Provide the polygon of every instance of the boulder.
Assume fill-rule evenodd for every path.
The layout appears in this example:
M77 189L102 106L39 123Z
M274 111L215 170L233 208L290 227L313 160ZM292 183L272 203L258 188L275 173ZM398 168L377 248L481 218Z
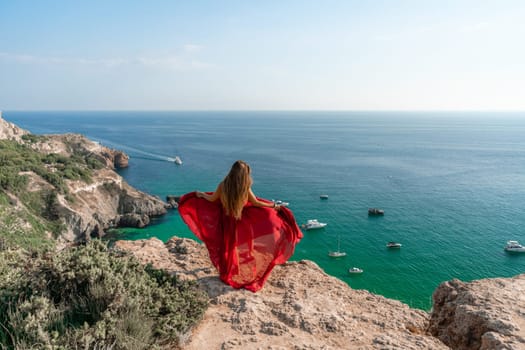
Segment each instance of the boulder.
M429 325L429 331L453 349L465 350L470 349L488 350L493 349L525 349L525 273L512 278L499 278L478 280L467 283L457 280L447 281L438 286L433 295L434 302Z
M129 157L128 155L121 151L114 151L114 167L117 169L125 168L128 167Z
M167 195L166 198L167 203L169 204L171 208L178 208L178 203L180 199L180 196L172 195Z

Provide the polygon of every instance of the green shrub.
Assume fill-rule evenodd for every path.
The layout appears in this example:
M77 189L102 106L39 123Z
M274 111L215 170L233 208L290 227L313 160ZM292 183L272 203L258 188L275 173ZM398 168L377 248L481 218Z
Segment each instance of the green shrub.
M91 182L93 169L100 169L104 165L92 155L86 155L77 151L70 157L56 153L46 154L39 153L27 145L21 144L11 140L0 140L0 188L17 193L23 191L27 184L27 177L18 175L22 171L31 171L42 177L57 189L59 193L66 194L67 190L63 179L80 180L87 182ZM40 139L36 137L25 136L27 140L33 140L30 142L35 142Z
M90 155L85 157L85 161L89 168L92 169L97 169L95 170L101 169L105 167L105 164L103 163L98 159L92 155Z
M174 277L150 267L144 267L134 258L117 254L97 239L82 247L73 248L55 255L40 254L31 259L20 251L6 250L0 251L0 342L7 349L43 348L62 349L87 349L113 347L113 349L145 349L158 348L167 344L177 344L182 336L201 319L208 301L193 283L179 281Z
M57 230L63 230L63 224L58 220L55 222L49 222L25 209L12 207L9 203L8 197L0 191L0 238L5 246L12 247L18 246L26 249L37 250L43 250L50 249L54 246L54 242L48 236L47 232L57 232ZM24 194L28 196L29 192ZM39 198L36 194L35 198Z
M22 140L23 140L30 143L34 143L38 142L43 141L47 138L46 137L42 135L28 134L26 134L21 136Z

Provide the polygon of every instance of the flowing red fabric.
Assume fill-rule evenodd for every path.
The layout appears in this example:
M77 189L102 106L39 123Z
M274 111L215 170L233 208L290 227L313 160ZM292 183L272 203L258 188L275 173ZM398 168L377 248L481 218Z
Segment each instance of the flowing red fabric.
M221 280L235 288L245 288L251 291L255 292L262 288L274 266L286 262L292 255L296 245L303 236L292 213L288 208L282 207L278 210L271 208L253 206L248 202L243 209L242 216L239 221L225 213L220 201L210 202L205 199L196 197L196 193L192 192L184 195L180 198L178 210L183 220L197 237L204 242L208 250L211 261L218 270Z

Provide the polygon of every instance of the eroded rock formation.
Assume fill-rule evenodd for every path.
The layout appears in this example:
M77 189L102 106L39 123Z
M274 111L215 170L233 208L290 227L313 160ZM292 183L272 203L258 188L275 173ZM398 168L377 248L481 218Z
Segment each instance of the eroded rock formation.
M69 195L74 197L75 201L68 201L64 195L59 195L58 199L61 205L60 212L66 223L66 228L61 237L69 242L103 236L107 229L115 227L143 227L149 224L151 217L161 216L166 213L168 205L160 199L137 190L132 187L111 169L101 169L96 172L91 183L87 184L81 181L68 181Z
M468 283L455 280L442 283L436 290L433 295L434 304L431 316L429 331L453 349L478 349L482 350L497 349L525 349L525 274L511 278L500 278L479 280Z

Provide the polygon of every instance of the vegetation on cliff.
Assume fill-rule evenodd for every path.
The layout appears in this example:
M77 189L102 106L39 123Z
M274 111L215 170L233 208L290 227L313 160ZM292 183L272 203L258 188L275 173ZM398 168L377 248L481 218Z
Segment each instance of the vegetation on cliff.
M7 349L76 349L80 348L149 349L180 343L193 325L202 317L207 304L206 296L197 289L193 283L179 281L174 277L148 266L144 267L135 258L108 249L104 243L95 240L84 246L65 250L57 254L35 254L31 255L20 249L0 249L0 343Z
M93 169L99 169L104 166L100 161L90 154L85 154L81 152L75 152L70 157L54 153L47 154L36 151L28 145L19 143L11 140L0 140L0 185L2 189L18 193L24 190L28 182L27 175L19 175L24 172L32 172L40 176L54 187L56 191L63 194L67 194L67 189L64 183L64 179L77 180L82 180L86 182L90 182ZM21 137L30 144L45 139L45 136L40 136L29 134Z
M11 140L0 140L0 232L4 241L11 242L21 247L33 249L53 244L46 238L46 232L51 232L57 235L64 229L59 217L57 195L64 195L66 200L73 201L73 197L69 195L65 179L90 182L93 171L102 168L103 164L91 154L80 152L74 152L70 157L54 153L45 154L34 150L31 145L45 140L45 136L39 136L30 134L22 136L24 144ZM47 185L29 189L31 174L40 177ZM20 201L22 205L18 205Z
M99 230L129 211L120 212L112 207L104 214L93 202L99 200L97 187L119 189L133 194L121 198L116 192L116 205L130 203L132 212L142 204L140 195L133 197L134 191L126 184L122 185L117 175L112 176L105 149L78 135L46 136L23 134L20 138L0 139L0 349L152 349L182 343L192 326L201 318L208 303L206 295L198 291L194 283L180 281L167 273L139 264L135 258L108 248L105 243L95 240L80 246L67 248L57 253L55 247L56 238L64 239L64 234L77 229L79 233L68 242L90 240L90 230ZM89 221L95 217L104 217L98 222ZM102 195L111 197L111 193L102 191ZM147 208L151 212L158 208L152 206ZM151 205L151 201L145 201L145 206ZM160 199L160 208L165 209Z

